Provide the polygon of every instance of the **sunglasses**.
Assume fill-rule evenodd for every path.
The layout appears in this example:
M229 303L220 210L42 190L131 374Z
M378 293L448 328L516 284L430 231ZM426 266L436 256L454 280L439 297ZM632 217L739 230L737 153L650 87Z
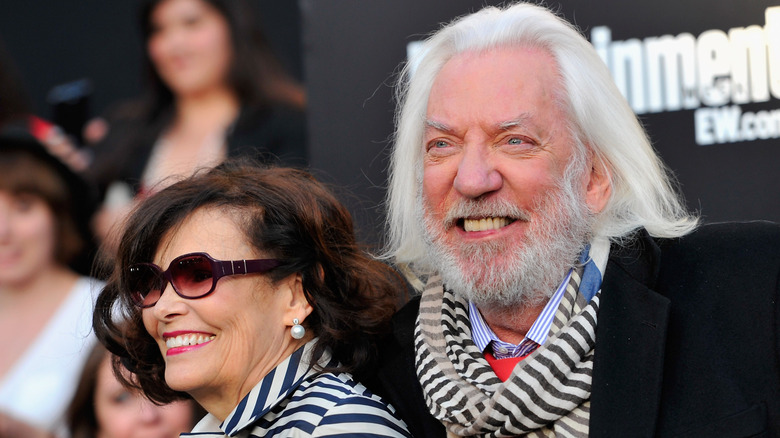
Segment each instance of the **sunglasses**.
M175 292L181 297L187 299L196 299L204 297L213 292L219 279L226 276L254 273L264 273L280 265L281 262L275 259L262 259L227 261L216 260L206 253L200 252L182 255L172 260L167 270L163 271L160 267L152 263L140 263L129 266L126 277L132 299L140 308L148 308L154 306L160 298L168 283L172 285Z

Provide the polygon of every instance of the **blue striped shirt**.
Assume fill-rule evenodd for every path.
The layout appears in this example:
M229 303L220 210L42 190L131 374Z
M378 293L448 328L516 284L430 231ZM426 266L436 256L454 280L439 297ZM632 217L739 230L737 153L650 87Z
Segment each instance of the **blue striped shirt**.
M210 414L203 418L190 433L184 433L181 437L223 437L227 436L296 438L305 437L411 437L404 422L397 417L393 408L346 373L322 373L309 366L307 359L316 340L312 340L298 350L263 378L238 405L223 423Z

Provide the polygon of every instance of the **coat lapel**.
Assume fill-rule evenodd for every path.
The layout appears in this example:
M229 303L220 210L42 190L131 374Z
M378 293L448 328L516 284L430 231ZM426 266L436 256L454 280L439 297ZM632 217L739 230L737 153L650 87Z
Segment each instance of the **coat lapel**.
M610 256L603 282L598 317L591 400L590 437L626 436L627 431L646 431L648 436L653 436L659 408L667 327L670 304L669 300L651 289L657 277L660 263L660 249L643 230L629 246L617 248Z

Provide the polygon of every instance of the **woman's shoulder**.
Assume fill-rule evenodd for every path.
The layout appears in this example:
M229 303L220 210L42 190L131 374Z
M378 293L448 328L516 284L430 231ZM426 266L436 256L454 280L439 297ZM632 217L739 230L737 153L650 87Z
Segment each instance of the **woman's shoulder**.
M372 398L381 399L367 388L361 383L355 380L351 374L343 372L334 373L332 372L319 373L314 377L303 383L301 387L301 392L313 392L319 394L331 394L339 396L333 399L337 401L353 396L357 398Z
M322 373L304 383L288 407L294 404L304 404L316 407L317 411L322 413L322 417L316 428L318 435L329 436L332 432L335 436L340 433L355 434L349 436L360 436L360 431L370 431L374 436L403 437L411 436L402 420L397 415L394 408L378 395L372 392L348 373Z

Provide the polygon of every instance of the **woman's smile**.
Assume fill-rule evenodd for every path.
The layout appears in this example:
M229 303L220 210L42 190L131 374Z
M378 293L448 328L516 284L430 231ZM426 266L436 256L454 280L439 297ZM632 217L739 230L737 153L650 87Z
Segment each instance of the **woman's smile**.
M171 356L193 350L201 347L215 339L216 335L202 332L178 332L176 333L167 333L163 334L163 339L167 348L165 352L166 356Z

